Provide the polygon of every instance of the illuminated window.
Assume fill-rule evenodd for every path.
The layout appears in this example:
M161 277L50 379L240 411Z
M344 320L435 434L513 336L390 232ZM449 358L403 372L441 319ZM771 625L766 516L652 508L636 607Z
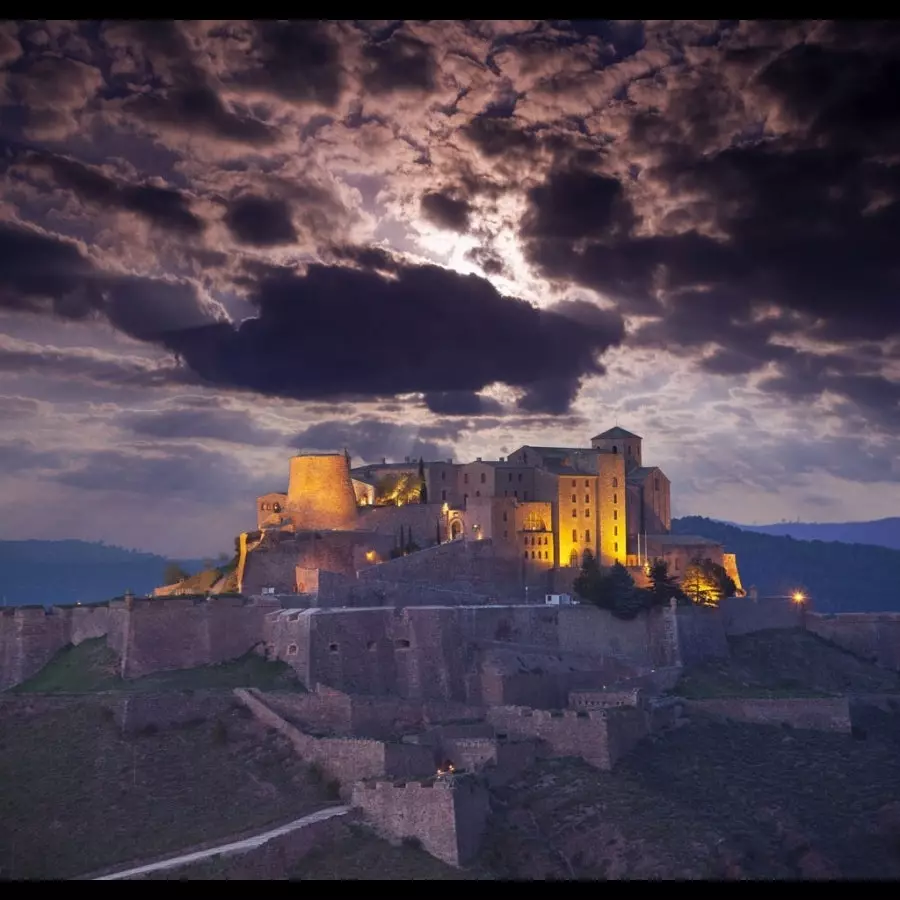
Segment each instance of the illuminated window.
M614 536L617 536L618 534L618 526L614 526Z
M590 518L591 512L590 514L590 509L585 509L585 517Z
M590 496L586 494L585 497L585 504L590 503Z
M590 543L591 539L591 533L588 529L585 533L585 541Z
M572 541L576 543L578 539L577 534L577 530L573 529L572 534Z
M572 502L573 504L577 503L577 495L573 494L572 497Z
M618 544L616 541L614 544L614 552L617 553L618 553Z
M572 518L577 518L577 511L578 510L574 509L572 511Z

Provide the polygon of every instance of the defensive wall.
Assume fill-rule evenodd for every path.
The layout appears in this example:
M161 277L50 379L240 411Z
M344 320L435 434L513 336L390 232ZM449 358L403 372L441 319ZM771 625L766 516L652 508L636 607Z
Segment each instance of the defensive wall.
M528 737L538 739L540 755L560 757L579 757L598 768L608 770L649 732L643 710L625 706L596 710L567 710L551 711L509 706L487 708L487 719L501 733L518 737Z
M731 698L684 701L687 713L701 713L715 717L758 724L787 725L795 728L846 733L851 733L850 700L846 697L827 698L779 698L775 699Z
M900 614L881 613L877 614L835 614L829 615L812 613L807 615L805 623L808 630L844 649L885 668L900 672Z
M375 777L427 777L436 771L436 762L432 748L409 743L399 743L380 740L343 737L317 737L306 733L285 719L269 705L260 693L254 690L236 689L233 694L263 725L275 729L289 739L298 756L304 760L318 765L327 776L339 782L342 796L346 797L353 782Z
M806 612L803 605L791 602L788 598L772 597L753 598L749 597L733 597L722 600L719 606L726 635L740 635L768 629L786 629L804 627L804 619Z
M488 793L480 780L471 775L457 775L451 777L399 783L380 781L354 785L351 804L358 808L379 833L390 839L417 838L427 852L453 866L465 866L477 857L485 831L490 810Z

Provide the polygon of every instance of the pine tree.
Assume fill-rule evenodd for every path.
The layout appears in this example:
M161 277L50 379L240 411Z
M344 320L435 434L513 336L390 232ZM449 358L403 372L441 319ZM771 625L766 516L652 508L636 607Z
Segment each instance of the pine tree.
M651 563L649 573L649 579L651 583L649 591L651 605L658 606L667 605L673 596L680 601L686 599L684 593L678 583L676 578L669 573L668 564L664 559L658 558Z
M427 487L425 475L423 459L420 456L418 468L418 474L420 481L420 493L419 495L420 503L428 503Z

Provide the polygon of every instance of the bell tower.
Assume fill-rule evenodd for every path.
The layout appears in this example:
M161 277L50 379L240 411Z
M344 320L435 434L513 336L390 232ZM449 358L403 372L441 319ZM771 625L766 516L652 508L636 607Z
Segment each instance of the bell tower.
M592 438L591 443L592 448L622 456L626 474L642 466L642 438L620 427L616 426Z

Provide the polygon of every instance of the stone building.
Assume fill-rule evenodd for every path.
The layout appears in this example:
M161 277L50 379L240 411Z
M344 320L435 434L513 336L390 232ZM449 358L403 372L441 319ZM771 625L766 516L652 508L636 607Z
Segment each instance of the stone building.
M555 447L524 445L505 458L465 462L416 460L373 463L350 470L347 452L297 455L290 462L288 491L268 493L257 499L257 529L264 533L319 533L323 564L336 555L328 549L328 534L356 533L353 568L366 567L386 560L394 548L412 543L418 550L449 540L490 541L498 558L520 560L523 583L537 573L572 573L580 568L588 552L604 566L622 563L640 579L649 560L659 557L667 560L674 575L680 575L697 554L722 564L726 561L722 546L708 540L671 535L671 483L660 467L644 465L641 437L617 426L594 436L587 447ZM424 478L426 503L396 497L387 505L378 488L398 477L413 481ZM305 558L303 569L314 568L315 559ZM728 569L737 575L736 561L728 559ZM346 562L339 571L352 575Z

